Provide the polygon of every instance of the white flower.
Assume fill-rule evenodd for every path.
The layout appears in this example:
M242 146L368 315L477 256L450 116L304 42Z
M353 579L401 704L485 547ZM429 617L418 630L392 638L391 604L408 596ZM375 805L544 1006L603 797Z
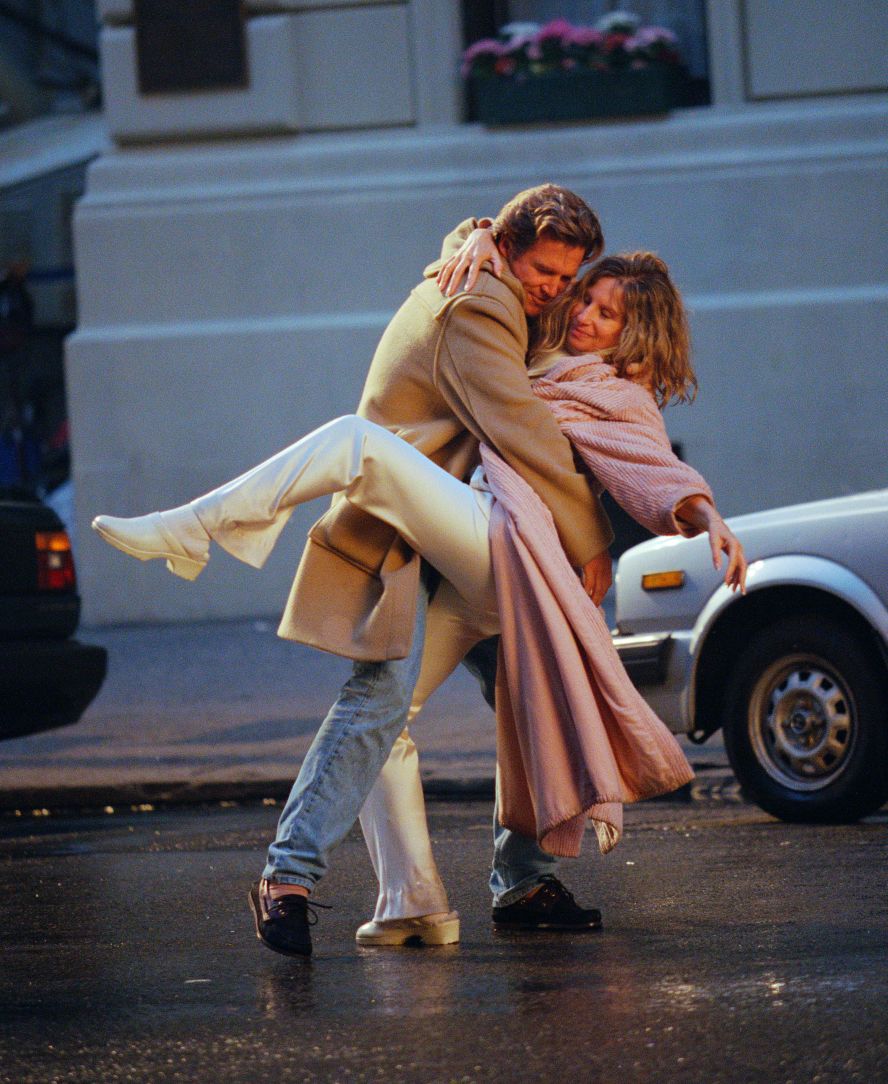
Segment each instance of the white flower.
M595 28L605 33L634 33L641 24L641 18L633 13L622 11L613 11L603 16L594 24Z
M540 28L540 24L533 22L522 22L516 21L505 25L498 30L499 35L508 39L521 38L525 37L529 38L536 34Z

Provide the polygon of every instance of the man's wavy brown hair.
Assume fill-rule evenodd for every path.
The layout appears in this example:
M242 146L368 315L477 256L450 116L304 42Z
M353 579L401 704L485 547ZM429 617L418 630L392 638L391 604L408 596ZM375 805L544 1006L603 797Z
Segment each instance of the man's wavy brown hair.
M547 183L521 192L510 200L501 210L492 224L493 239L499 243L504 243L511 255L521 256L542 237L562 242L571 247L581 247L584 252L583 262L595 259L601 254L604 244L600 222L594 211L576 194L558 185Z
M690 358L690 336L684 304L664 262L652 252L632 252L604 257L540 314L532 330L531 359L545 352L562 349L566 342L572 309L596 282L605 278L613 278L620 286L625 323L617 344L607 355L618 375L647 383L661 409L671 401L692 402L696 395L697 381Z

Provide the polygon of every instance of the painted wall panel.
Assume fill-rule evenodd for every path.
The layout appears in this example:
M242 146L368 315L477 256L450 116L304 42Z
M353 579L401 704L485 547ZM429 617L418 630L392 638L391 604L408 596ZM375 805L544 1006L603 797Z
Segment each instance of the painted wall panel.
M339 9L250 18L246 23L249 81L247 88L204 92L140 94L138 87L135 30L129 26L104 26L101 36L106 119L112 136L120 142L143 142L158 139L178 140L190 136L285 133L290 131L399 125L415 121L412 81L412 59L406 6L390 5L376 9Z
M748 91L751 99L790 97L805 95L881 90L888 88L888 14L884 0L857 0L853 3L816 0L795 0L790 4L782 0L744 0L743 11L745 19Z
M558 180L582 194L601 213L609 249L652 247L669 262L690 303L701 389L698 404L668 410L666 425L710 479L727 514L884 485L888 268L874 239L888 181L888 102L865 100L681 114L659 122L491 132L472 126L429 133L402 131L117 150L95 163L75 223L82 322L68 346L68 372L86 621L113 621L235 616L279 611L300 549L300 538L317 509L296 517L267 570L259 575L224 556L190 586L158 568L137 566L95 539L87 524L96 512L138 513L194 496L293 440L314 425L354 408L374 345L386 321L436 253L443 233L465 215L494 212L513 192L544 179Z

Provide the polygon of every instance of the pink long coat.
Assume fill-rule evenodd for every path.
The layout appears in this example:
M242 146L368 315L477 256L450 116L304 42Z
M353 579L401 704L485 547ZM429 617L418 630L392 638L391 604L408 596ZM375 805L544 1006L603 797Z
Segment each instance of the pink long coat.
M602 853L617 845L622 831L622 804L672 791L693 779L693 772L674 737L637 692L621 664L602 613L584 593L559 541L550 512L529 486L488 448L482 446L483 461L494 501L490 525L491 548L501 625L500 661L496 692L500 819L505 826L537 838L545 850L560 856L578 855L586 819L593 821ZM691 533L675 517L676 506L695 493L713 499L705 479L673 454L660 413L651 395L641 387L616 377L608 365L592 355L559 360L534 386L535 394L546 401L594 477L642 524L658 534Z

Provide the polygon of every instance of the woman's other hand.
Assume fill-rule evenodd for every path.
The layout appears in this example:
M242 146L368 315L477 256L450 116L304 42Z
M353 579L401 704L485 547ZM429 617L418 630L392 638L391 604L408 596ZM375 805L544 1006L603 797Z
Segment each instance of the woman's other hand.
M742 545L725 523L712 503L702 495L695 495L684 500L675 511L675 519L697 532L706 531L708 534L714 567L718 570L722 568L722 554L727 554L727 565L723 582L734 591L738 589L745 595L746 587L747 563Z
M493 274L499 278L504 270L505 262L494 241L489 227L474 229L458 251L444 263L436 277L437 286L446 297L454 296L461 288L466 292L470 292L476 284L483 263L489 263Z
M726 553L728 560L723 582L733 591L740 590L742 594L746 593L746 586L747 563L741 543L720 517L716 517L709 525L708 532L714 567L719 570L722 565L722 553Z
M600 606L613 581L612 562L609 552L605 550L587 563L582 570L582 581L584 589L595 605Z

